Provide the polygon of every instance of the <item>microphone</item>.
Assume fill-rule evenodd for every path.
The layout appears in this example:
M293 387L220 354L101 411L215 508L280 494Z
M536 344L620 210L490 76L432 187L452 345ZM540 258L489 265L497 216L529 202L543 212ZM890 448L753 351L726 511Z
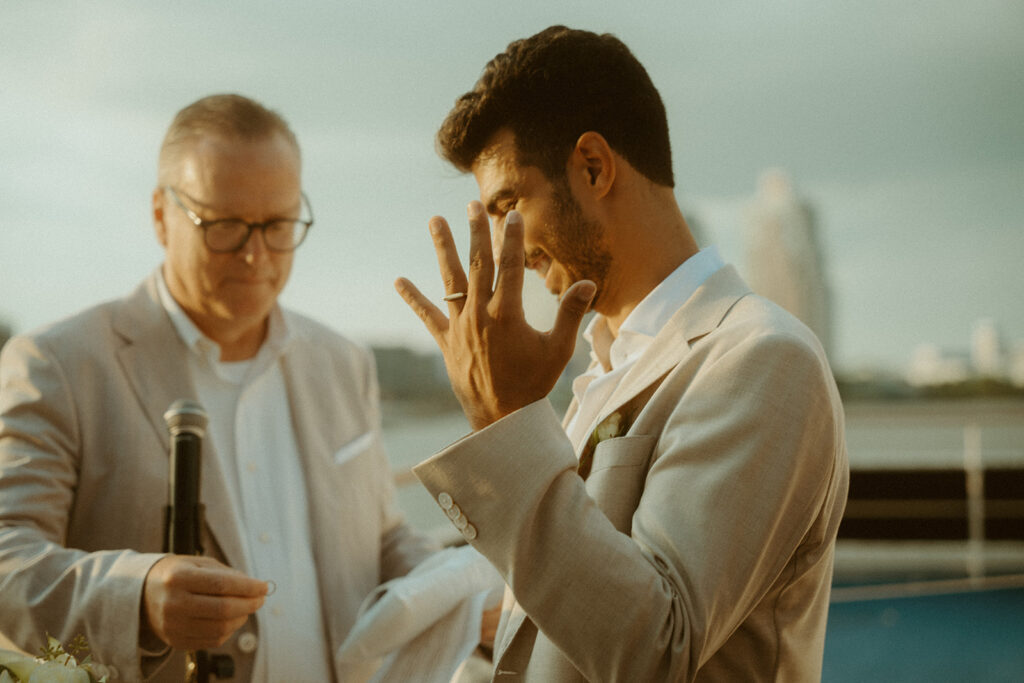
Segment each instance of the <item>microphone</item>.
M200 499L201 467L201 447L208 419L206 412L197 401L180 399L173 403L163 416L170 435L170 456L168 504L166 508L164 551L182 555L202 555L201 535L204 515L204 506ZM185 682L190 683L205 683L213 676L218 679L231 678L235 672L233 659L229 655L217 654L211 655L204 650L186 652Z
M173 403L163 416L170 435L169 503L166 510L165 538L164 551L184 555L199 555L203 552L200 536L203 521L204 507L200 500L201 444L208 420L206 412L198 402L186 399L179 399Z

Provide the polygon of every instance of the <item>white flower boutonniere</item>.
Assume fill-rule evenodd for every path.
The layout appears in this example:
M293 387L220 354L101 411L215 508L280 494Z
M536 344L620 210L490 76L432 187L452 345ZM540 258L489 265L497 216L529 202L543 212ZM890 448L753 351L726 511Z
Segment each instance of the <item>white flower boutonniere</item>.
M106 683L107 677L97 678L94 674L88 653L89 648L83 636L79 636L68 645L67 649L54 637L48 636L48 646L42 649L41 657L32 657L18 652L7 650L0 650L0 683ZM82 662L78 661L77 657L82 657Z
M586 446L581 454L577 472L584 480L589 476L593 458L593 454L598 444L605 440L621 436L628 431L631 422L625 418L623 411L618 411L609 415L599 423L590 435Z
M621 412L614 412L600 422L591 434L590 439L590 445L593 449L601 442L612 438L616 438L622 435L625 431L623 417Z
M607 440L624 436L630 431L640 418L643 410L647 403L659 387L664 377L662 376L624 403L619 406L617 410L606 417L598 424L590 435L580 455L577 472L585 481L589 475L592 464L594 451L600 443Z

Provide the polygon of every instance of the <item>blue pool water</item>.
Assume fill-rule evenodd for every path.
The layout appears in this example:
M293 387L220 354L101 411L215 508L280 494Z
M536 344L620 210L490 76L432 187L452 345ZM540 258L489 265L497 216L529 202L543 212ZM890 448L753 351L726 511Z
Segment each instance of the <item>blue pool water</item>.
M1024 682L1024 587L976 592L831 604L826 641L823 677L824 683L863 682Z

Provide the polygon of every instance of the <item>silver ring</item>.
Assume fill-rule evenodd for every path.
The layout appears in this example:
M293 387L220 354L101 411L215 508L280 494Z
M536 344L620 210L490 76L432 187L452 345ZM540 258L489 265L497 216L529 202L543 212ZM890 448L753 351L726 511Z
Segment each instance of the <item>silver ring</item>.
M467 294L464 292L458 292L446 295L442 299L447 302L453 302L467 297Z

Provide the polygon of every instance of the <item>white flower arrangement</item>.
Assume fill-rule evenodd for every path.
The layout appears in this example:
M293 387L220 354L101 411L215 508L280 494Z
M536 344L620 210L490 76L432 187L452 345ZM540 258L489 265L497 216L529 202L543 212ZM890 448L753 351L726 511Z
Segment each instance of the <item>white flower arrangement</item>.
M55 638L48 635L48 647L42 648L40 657L32 657L19 652L0 649L0 683L106 683L107 675L97 679L92 668L88 645L82 635L75 638L66 648Z

